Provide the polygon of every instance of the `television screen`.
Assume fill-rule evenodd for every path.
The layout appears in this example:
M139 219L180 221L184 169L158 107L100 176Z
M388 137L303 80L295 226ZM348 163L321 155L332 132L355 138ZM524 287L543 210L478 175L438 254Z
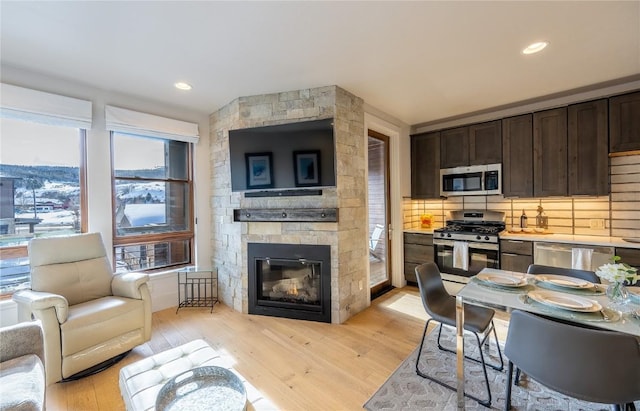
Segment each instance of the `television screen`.
M244 129L229 130L229 142L232 191L300 189L312 187L332 187L336 185L335 166L335 153L333 119L326 119Z

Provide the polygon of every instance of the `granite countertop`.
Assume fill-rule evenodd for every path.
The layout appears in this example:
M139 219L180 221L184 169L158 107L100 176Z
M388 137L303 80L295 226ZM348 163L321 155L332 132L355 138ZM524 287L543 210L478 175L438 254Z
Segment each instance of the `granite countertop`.
M580 244L596 246L608 246L629 248L640 249L640 243L628 242L619 237L590 236L586 235L556 234L519 233L510 233L506 231L500 234L500 239L509 240L520 240L542 242Z
M500 239L507 240L520 240L536 242L545 242L560 243L579 244L595 246L604 246L640 249L640 243L628 242L619 237L590 236L586 235L556 234L522 233L511 233L505 231L500 234ZM412 228L414 229L406 229L403 231L407 233L426 234L433 234L434 229Z

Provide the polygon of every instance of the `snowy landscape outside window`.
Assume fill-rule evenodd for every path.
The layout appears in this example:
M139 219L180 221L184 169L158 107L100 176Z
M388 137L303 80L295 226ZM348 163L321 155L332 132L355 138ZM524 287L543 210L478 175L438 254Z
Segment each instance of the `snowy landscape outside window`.
M27 244L31 238L72 234L84 231L86 217L84 179L84 147L85 131L78 128L48 125L15 119L1 117L0 123L0 294L9 294L18 289L29 287L29 262L27 252Z
M178 141L146 137L112 132L113 167L114 253L117 272L159 269L191 263L193 234L192 210L191 148L189 143Z

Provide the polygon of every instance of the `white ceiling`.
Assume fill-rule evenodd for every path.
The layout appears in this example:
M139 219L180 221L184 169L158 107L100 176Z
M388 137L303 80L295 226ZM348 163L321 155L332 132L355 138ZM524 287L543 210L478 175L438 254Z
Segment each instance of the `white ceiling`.
M1 64L79 82L99 88L172 104L208 115L238 97L336 84L358 96L368 104L410 125L437 120L633 75L640 74L640 1L494 1L441 1L411 2L389 1L330 2L324 1L251 2L107 1L37 2L0 0ZM541 54L526 56L519 53L528 43L544 39L552 43ZM180 80L194 85L192 92L174 90L173 83Z

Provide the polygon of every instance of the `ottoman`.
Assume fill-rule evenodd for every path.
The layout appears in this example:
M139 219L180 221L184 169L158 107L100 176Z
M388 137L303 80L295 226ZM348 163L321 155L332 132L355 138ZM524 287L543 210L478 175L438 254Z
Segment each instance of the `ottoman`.
M143 411L154 410L157 394L166 382L174 376L191 369L202 366L217 366L231 369L224 359L210 346L204 340L198 339L178 347L173 348L123 367L120 371L119 382L121 392L127 411Z

